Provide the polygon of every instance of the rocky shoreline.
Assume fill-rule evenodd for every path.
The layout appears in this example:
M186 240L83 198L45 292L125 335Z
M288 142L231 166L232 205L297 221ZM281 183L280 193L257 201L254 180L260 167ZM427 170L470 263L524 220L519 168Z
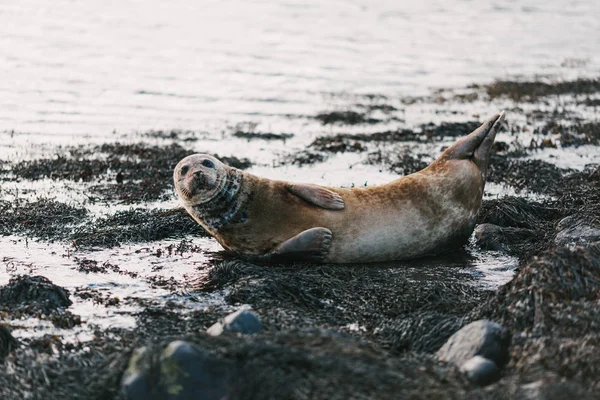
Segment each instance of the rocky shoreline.
M155 303L139 298L134 328L94 328L92 341L72 342L55 335L13 339L22 318L38 318L67 331L86 323L67 309L74 297L117 309L127 300L88 287L71 293L44 277L42 268L30 276L11 274L11 281L0 289L0 397L43 399L197 398L200 390L204 398L226 399L301 398L322 399L404 398L509 399L596 398L600 385L597 370L600 360L600 164L590 164L581 169L565 168L548 160L531 157L543 149L587 146L600 152L599 80L499 82L471 87L459 92L441 91L429 98L400 99L403 106L428 103L439 113L458 105L492 102L507 111L510 122L506 140L496 141L487 181L510 188L512 194L484 200L471 248L515 257L519 264L513 280L494 290L478 283L477 278L465 268L472 256L468 250L414 262L348 266L295 264L261 265L213 253L205 275L187 289L201 295L223 292L226 304L233 310L246 310L234 329L235 318L224 319L230 312L216 306L188 310L176 302ZM151 132L147 134L167 140L163 146L146 144L142 136L136 144L107 143L94 146L60 148L53 157L1 162L0 178L4 183L33 182L42 179L83 184L88 194L86 205L45 198L23 198L0 191L0 235L67 244L82 252L173 238L180 241L177 246L152 248L150 252L192 254L207 251L188 244L187 237L206 237L206 233L180 209L144 208L146 202L170 199L171 171L178 160L190 153L185 144L197 140L191 132ZM278 165L315 165L343 153L358 153L363 163L394 173L407 174L420 170L432 157L415 151L419 144L438 144L469 132L477 122L468 114L464 122L430 123L410 128L376 130L381 122L402 120L400 106L384 98L346 110L326 111L310 118L323 126L352 127L352 132L323 134L302 149L281 155ZM110 262L81 257L77 261L79 270L89 274L122 273L133 279L144 279ZM250 125L232 129L230 135L250 141L286 141L293 136L287 133L260 132ZM97 215L89 210L95 204L118 204L132 207ZM165 276L149 282L175 292L178 286ZM252 160L230 157L224 161L239 168L250 168Z

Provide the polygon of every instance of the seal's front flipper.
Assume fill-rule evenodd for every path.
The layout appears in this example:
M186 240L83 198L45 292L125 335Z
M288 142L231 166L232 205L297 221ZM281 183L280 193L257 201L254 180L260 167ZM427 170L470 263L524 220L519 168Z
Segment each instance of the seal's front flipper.
M266 255L270 257L274 260L297 260L317 262L323 262L329 251L332 239L332 233L329 229L321 227L317 227L306 230L287 240L276 247Z
M323 187L312 184L293 183L286 185L286 189L293 194L312 204L325 209L334 210L340 210L344 208L344 202L342 198L338 193Z

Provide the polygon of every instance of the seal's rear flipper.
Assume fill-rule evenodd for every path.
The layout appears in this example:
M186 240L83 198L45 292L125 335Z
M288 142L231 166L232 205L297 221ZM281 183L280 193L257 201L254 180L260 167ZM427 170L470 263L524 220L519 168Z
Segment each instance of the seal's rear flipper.
M321 227L316 227L304 231L285 241L269 252L266 256L274 260L296 260L318 262L323 262L329 251L332 238L332 233L329 229Z
M504 112L500 112L489 119L469 135L459 140L444 152L440 158L445 160L460 159L471 159L479 168L484 178L486 175L490 150L494 141L496 134L500 128L505 116Z
M325 209L334 210L340 210L344 208L344 202L342 198L339 194L328 189L314 184L291 183L286 185L286 189L293 194L312 204Z

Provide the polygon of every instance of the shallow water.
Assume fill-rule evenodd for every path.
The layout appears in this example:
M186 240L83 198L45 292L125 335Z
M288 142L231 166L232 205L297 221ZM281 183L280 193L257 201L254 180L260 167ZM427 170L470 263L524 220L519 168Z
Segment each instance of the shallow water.
M381 184L397 177L382 166L364 165L364 155L352 153L337 154L322 163L302 168L281 163L285 155L303 149L318 136L339 133L361 133L419 126L424 123L457 122L481 119L511 104L480 102L444 105L445 114L435 102L403 104L401 98L430 95L437 88L457 88L514 76L554 75L564 79L598 75L600 68L600 2L585 1L528 1L450 1L428 4L387 1L278 1L142 2L127 0L116 3L26 0L2 2L0 12L0 160L16 161L54 156L60 145L97 144L110 141L162 144L166 141L135 135L151 129L184 129L200 140L186 144L192 150L248 158L255 163L249 172L272 178L348 187ZM157 302L176 301L191 309L213 306L225 307L222 293L195 295L187 292L188 283L201 280L217 244L213 239L192 239L203 250L189 255L157 257L154 252L175 242L163 241L92 252L80 252L67 244L51 244L12 237L0 238L0 286L17 274L39 274L68 289L89 288L121 300L119 307L106 307L71 295L74 305L69 309L88 323L71 333L57 331L37 320L13 321L13 325L30 328L15 330L16 337L53 332L88 339L90 325L128 327L135 323L134 315L141 307L134 298ZM99 216L128 206L109 204L86 205L85 183L46 180L1 183L0 195L2 199L52 197L64 202L84 204ZM323 126L311 117L322 111L352 108L366 103L391 105L399 109L393 117L373 126ZM470 259L459 264L485 286L496 287L511 279L517 260L499 253L470 250ZM530 157L581 170L586 163L600 162L597 148L544 149ZM139 274L135 277L112 272L104 274L77 272L76 256L118 264L122 271ZM288 133L295 135L284 141L245 140L230 136L240 122L259 132ZM406 143L411 152L430 154L432 161L452 138L443 143ZM152 284L151 277L172 278L181 288L176 292ZM512 188L487 184L486 197L515 194ZM172 201L144 204L147 208L176 206L174 196ZM502 133L497 139L509 142L516 139ZM426 262L442 268L445 260ZM526 144L530 138L525 134L517 139ZM386 145L372 143L369 150Z
M114 129L120 132L164 128L202 129L216 122L253 119L266 122L276 130L286 127L286 115L311 115L340 101L330 96L341 93L407 96L428 94L430 88L466 86L512 75L558 74L563 77L598 73L600 62L600 3L592 1L497 1L493 0L425 2L312 0L242 2L238 0L191 2L180 0L167 3L156 1L87 2L24 0L0 3L0 131L107 135Z

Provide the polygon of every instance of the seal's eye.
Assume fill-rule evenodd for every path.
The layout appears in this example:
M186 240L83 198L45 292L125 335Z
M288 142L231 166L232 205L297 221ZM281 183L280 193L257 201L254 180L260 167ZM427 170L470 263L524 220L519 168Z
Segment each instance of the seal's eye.
M187 165L185 165L181 167L180 171L181 175L186 175L189 170L189 166Z
M202 161L202 165L208 168L214 168L215 165L214 164L211 160L206 159Z

